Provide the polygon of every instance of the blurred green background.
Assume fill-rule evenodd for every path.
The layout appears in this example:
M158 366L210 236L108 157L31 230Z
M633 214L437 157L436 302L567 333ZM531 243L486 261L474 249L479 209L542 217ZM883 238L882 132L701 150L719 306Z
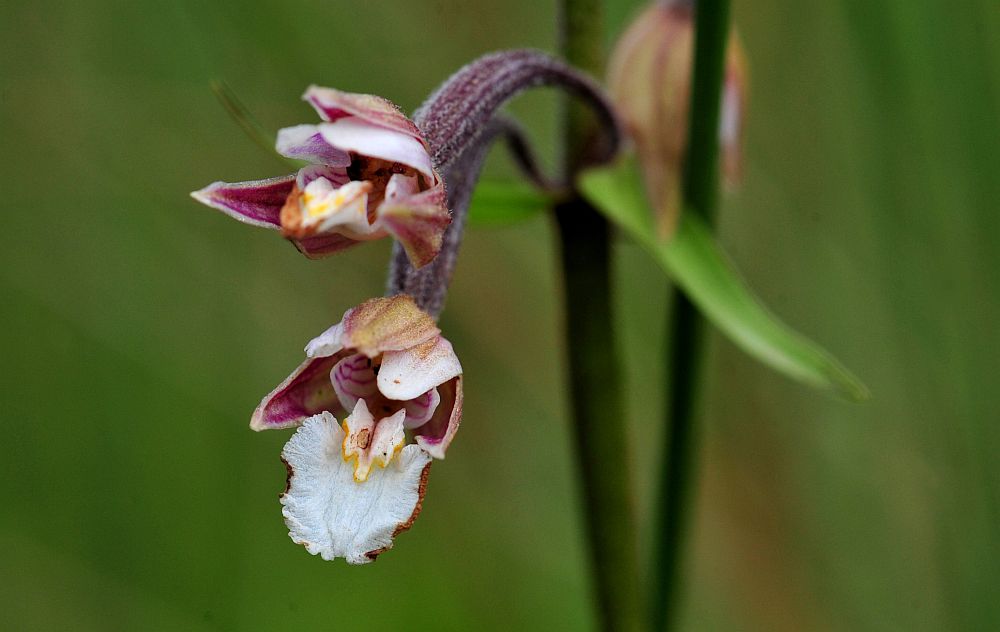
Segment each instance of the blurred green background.
M256 402L299 362L303 344L359 301L381 293L389 243L370 244L323 263L308 262L272 233L250 229L195 204L186 193L216 179L237 180L277 175L283 167L241 134L208 90L210 79L225 79L270 129L313 120L299 96L309 82L381 94L410 110L450 72L480 53L506 47L555 48L555 4L505 0L133 2L6 1L0 9L0 173L4 219L0 239L0 346L5 374L0 392L0 629L11 630L592 629L594 621L562 375L559 292L553 230L543 217L509 228L471 229L441 324L462 358L468 383L465 422L446 462L435 467L421 518L392 551L365 568L323 562L288 541L277 501L285 476L278 455L287 432L252 434L246 423ZM764 370L718 336L712 339L704 393L706 438L683 630L988 630L998 626L1000 571L1000 332L1000 13L995 2L735 0L734 11L752 63L746 185L722 209L720 238L758 292L785 320L829 348L868 383L875 397L864 406L843 403ZM628 365L632 456L608 454L607 468L629 458L637 481L639 514L647 526L659 436L664 285L655 266L634 245L618 246L620 333ZM551 93L525 96L513 105L552 159L555 109ZM639 4L629 0L609 7L609 39ZM487 176L512 177L506 158L496 151Z

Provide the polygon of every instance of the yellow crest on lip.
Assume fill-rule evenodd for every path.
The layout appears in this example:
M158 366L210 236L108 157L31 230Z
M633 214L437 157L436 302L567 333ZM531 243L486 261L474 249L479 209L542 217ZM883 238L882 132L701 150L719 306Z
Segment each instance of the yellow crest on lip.
M355 482L363 484L368 478L374 464L384 469L404 446L405 440L404 426L405 410L401 409L391 416L376 420L368 410L364 400L360 399L353 412L344 421L342 425L345 434L341 447L343 461L353 464L354 471L353 476Z

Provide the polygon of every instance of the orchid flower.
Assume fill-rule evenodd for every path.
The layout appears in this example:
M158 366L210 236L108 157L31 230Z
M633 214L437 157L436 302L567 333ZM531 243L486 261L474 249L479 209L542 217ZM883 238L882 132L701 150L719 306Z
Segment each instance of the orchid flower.
M347 311L342 320L306 345L306 360L263 400L252 416L251 429L260 430L301 426L281 452L288 471L288 485L280 500L291 539L327 560L341 556L354 565L369 562L392 545L394 536L410 527L420 510L432 458L442 459L460 423L462 410L462 367L452 347L429 316L409 296L399 295L389 298L375 298Z
M358 243L392 235L402 245L415 268L429 263L440 250L443 232L450 222L443 182L434 167L420 131L394 104L383 98L311 86L302 97L315 108L324 123L283 128L277 135L276 150L283 156L311 163L294 174L263 180L235 183L216 182L191 194L197 200L247 224L279 231L310 259L327 256Z

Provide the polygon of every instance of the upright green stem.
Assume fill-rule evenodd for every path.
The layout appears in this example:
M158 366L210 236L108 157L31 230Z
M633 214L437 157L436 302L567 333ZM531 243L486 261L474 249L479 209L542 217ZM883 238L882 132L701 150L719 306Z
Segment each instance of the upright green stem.
M698 213L710 223L714 220L718 196L720 110L729 27L730 0L699 0L696 6L695 49L688 140L683 187L685 210Z
M577 194L557 206L556 213L560 238L565 297L565 328L572 413L594 579L602 629L620 631L642 630L635 522L618 351L613 334L611 303L610 232L605 220ZM569 63L600 77L603 63L603 14L600 0L562 0L562 51ZM585 161L596 129L591 111L570 102L565 104L564 148L566 167L570 172Z
M681 291L674 290L672 313L667 325L669 400L667 411L666 436L657 511L659 526L654 575L651 618L654 630L671 629L677 622L677 606L680 600L682 568L694 487L699 446L695 415L705 324L694 306ZM729 0L699 0L697 5L694 64L687 151L683 187L683 212L695 212L711 224L717 207L719 151L718 137L721 96L729 27Z

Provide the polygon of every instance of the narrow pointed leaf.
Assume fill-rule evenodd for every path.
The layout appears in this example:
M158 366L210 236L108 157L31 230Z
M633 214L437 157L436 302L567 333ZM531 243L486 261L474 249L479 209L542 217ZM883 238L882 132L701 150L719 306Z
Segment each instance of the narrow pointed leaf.
M706 317L739 347L760 361L794 379L813 386L831 388L852 400L867 399L868 391L862 383L826 351L777 319L752 292L714 239L709 229L695 213L683 213L676 233L665 242L655 236L652 211L646 198L640 175L634 162L626 160L611 166L587 171L580 178L581 189L588 200L612 222L646 249L665 272L687 295Z
M306 162L287 158L275 152L275 134L266 130L237 96L226 82L214 79L211 83L211 88L219 101L233 120L237 123L247 136L251 140L266 152L272 155L280 162L287 166L297 169L305 166Z
M473 194L469 214L470 224L478 226L506 226L536 217L546 210L550 203L547 196L526 185L515 183L485 181L479 183Z

